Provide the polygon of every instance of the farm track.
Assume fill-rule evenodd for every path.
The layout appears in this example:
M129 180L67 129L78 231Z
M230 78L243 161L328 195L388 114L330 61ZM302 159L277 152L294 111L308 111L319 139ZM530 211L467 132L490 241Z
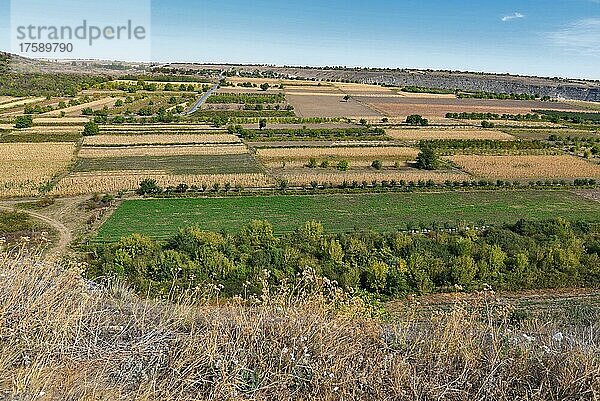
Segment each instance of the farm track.
M47 254L47 258L51 260L60 257L64 252L69 244L73 239L70 230L61 222L37 212L25 209L19 209L15 207L15 205L24 201L19 201L17 202L8 202L4 205L0 205L0 210L11 212L16 211L26 214L33 218L41 221L47 224L54 229L58 233L59 237L58 241L54 245L51 251Z

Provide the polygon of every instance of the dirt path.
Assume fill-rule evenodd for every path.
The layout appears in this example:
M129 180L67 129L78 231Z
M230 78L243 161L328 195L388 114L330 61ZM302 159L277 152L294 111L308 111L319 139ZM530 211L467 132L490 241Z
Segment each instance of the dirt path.
M35 219L42 221L57 231L59 238L58 242L54 244L52 248L47 255L48 259L56 258L63 254L66 248L73 238L70 231L65 225L58 221L49 217L43 215L37 212L25 209L20 209L10 206L0 205L0 210L9 211L17 211L21 213L24 213Z

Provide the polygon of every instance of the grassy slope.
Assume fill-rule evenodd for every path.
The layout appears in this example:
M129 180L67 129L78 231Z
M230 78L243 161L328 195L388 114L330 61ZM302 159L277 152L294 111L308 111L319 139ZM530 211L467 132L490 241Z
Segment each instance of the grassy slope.
M132 200L124 202L99 231L99 239L106 241L117 240L121 236L136 232L159 238L166 238L182 226L198 224L203 229L215 231L235 231L252 219L267 219L274 225L275 232L279 234L293 230L306 221L314 219L322 222L329 231L341 232L359 228L368 228L382 231L407 228L407 223L417 225L421 223L429 224L433 222L454 224L460 221L491 224L516 221L520 218L539 219L562 217L574 220L600 221L600 209L597 203L565 191L497 192L427 194L423 193L401 193L303 196L243 197L187 199Z

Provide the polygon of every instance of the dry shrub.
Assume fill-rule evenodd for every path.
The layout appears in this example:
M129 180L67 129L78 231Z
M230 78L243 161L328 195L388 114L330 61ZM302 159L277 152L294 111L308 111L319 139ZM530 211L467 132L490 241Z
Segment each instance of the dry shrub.
M81 266L70 264L64 267L19 255L1 254L0 262L0 396L5 399L64 400L68 399L105 400L296 400L487 399L502 400L595 399L600 391L599 327L560 327L550 322L528 324L512 329L500 313L483 319L459 307L417 319L410 313L386 322L374 317L372 309L307 273L299 286L257 299L214 302L189 298L177 303L139 299L125 286L114 282L102 287L81 279Z

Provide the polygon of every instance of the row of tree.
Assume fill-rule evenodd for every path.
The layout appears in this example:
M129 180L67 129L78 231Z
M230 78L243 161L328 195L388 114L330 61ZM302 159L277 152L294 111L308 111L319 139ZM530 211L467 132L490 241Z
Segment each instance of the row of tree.
M208 232L196 227L184 228L164 243L137 234L123 238L117 243L97 246L90 253L90 267L87 274L92 278L118 276L126 278L145 294L164 294L204 286L219 286L227 296L260 292L264 279L276 286L284 282L293 283L307 269L335 281L346 290L361 290L384 297L400 297L408 294L453 291L458 287L468 290L476 290L486 285L499 289L517 290L600 285L600 226L590 224L571 224L563 219L539 222L520 221L516 224L482 229L439 230L417 235L404 232L383 233L366 231L338 234L327 233L318 222L308 222L290 234L276 237L269 222L253 221L234 234Z

